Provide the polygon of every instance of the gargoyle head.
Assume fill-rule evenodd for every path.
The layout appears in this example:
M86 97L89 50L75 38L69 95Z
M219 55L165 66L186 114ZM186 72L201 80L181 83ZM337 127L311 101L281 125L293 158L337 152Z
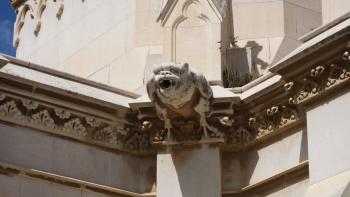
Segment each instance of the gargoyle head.
M154 80L157 90L158 88L159 93L163 94L165 96L169 96L174 93L176 93L176 90L186 83L189 73L189 65L186 63L181 65L179 64L168 64L162 65L154 69Z

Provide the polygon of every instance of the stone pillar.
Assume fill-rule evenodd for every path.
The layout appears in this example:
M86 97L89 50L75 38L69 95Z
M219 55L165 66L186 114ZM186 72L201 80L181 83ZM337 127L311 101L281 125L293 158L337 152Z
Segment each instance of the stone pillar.
M189 147L185 149L180 149L170 148L163 152L159 152L157 156L157 197L221 197L221 159L219 147L212 145L203 145L200 147Z

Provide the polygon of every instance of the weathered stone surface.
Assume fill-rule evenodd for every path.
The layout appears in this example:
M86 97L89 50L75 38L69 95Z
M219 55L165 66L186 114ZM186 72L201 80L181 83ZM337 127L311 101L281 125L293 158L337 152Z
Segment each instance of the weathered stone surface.
M350 6L347 0L322 0L322 12L323 24L325 24L349 12L350 8Z
M345 171L331 177L323 180L314 184L311 184L307 190L307 191L304 197L311 197L315 196L324 197L329 197L333 196L342 197L346 197L350 195L350 171Z
M61 196L68 197L75 197L80 196L81 192L80 190L75 188L69 187L62 185L48 182L44 181L39 181L34 179L28 178L23 178L25 177L21 178L20 191L20 196L23 197L35 197L39 196L46 197L63 197Z
M16 128L2 124L0 124L0 161L29 168L38 169L45 171L51 171L53 168L53 138L47 135L27 129L23 128Z
M220 152L218 147L207 147L203 146L202 148L192 148L188 150L171 150L167 152L158 153L157 158L157 196L162 197L195 197L199 196L206 197L217 197L221 196L221 169Z
M128 190L138 192L149 192L154 184L156 175L155 168L156 163L155 156L141 157L113 152L93 146L65 139L60 138L56 136L49 136L44 133L20 127L15 128L7 125L0 124L0 133L2 137L0 139L0 161L6 163L32 169L43 171L99 184Z
M350 156L347 151L350 147L347 139L349 138L348 118L350 115L350 106L348 102L350 98L350 94L349 92L328 102L311 109L307 112L309 157L310 167L310 182L313 184L335 175L339 173L350 169Z
M20 181L21 183L20 177L13 177L1 174L0 175L0 187L1 195L5 197L20 197Z
M225 153L222 155L223 185L223 190L232 190L257 183L286 170L308 159L307 141L306 130L300 130L295 133L273 142L242 153Z

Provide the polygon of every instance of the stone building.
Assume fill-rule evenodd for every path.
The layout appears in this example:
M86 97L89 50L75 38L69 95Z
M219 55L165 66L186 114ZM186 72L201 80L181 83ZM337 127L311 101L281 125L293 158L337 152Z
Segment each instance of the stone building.
M260 196L311 197L350 196L350 155L349 151L350 81L350 3L346 0L11 0L16 15L13 43L17 50L17 57L0 55L0 196L8 197L65 196L69 197L146 196L173 197L256 197ZM148 98L145 85L152 76L154 66L164 62L189 63L191 69L201 72L209 82L214 97L210 100L210 115L205 120L223 135L193 138L192 133L178 132L179 137L171 144L157 135L164 130L164 123L156 112L155 105ZM180 122L179 131L196 130L198 121Z

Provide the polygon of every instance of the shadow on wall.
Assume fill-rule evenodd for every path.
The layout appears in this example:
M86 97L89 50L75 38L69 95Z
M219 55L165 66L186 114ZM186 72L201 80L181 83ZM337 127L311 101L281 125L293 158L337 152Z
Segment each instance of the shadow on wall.
M263 47L264 46L260 45L255 41L248 41L245 46L244 48L250 48L251 50L252 65L253 69L252 71L255 72L255 75L259 76L260 74L257 68L257 65L260 65L260 70L264 70L269 67L269 64L265 61L259 58L258 56L261 51L262 51Z
M291 52L302 44L300 41L295 40L287 38L283 38L283 39L280 44L278 48L276 53L274 55L271 62L271 65L273 65L283 58Z
M261 76L261 70L265 70L269 67L268 63L258 57L264 46L258 44L256 41L248 41L244 47L239 47L235 45L231 47L226 50L226 65L223 71L223 81L225 87L240 87ZM260 69L257 69L259 65Z
M303 130L301 131L297 127L294 131L287 133L282 133L275 138L270 139L262 143L251 149L238 153L231 153L227 152L222 154L222 172L223 190L238 190L242 188L266 179L284 170L289 169L285 162L294 162L298 161L300 163L308 160L308 155L307 132L305 128L299 128ZM308 177L301 176L292 181L286 177L282 177L279 183L283 187ZM262 189L261 191L253 190L251 195L245 195L248 196L267 196L268 193L272 193L274 191ZM282 188L275 186L277 187L272 187L273 190L279 190ZM298 154L294 149L300 149ZM260 192L268 192L266 193L258 193ZM289 143L293 141L293 144Z
M265 46L260 44L254 40L248 41L244 47L239 47L235 45L227 49L226 52L225 64L223 71L223 82L225 87L240 87L244 85L266 73L270 66L276 63L295 49L300 46L301 42L287 38L283 38L279 43L278 48L272 55L271 49L267 49L266 47L270 47L270 44ZM260 53L264 50L268 50L272 57L269 59L263 59L259 57Z
M239 190L244 187L249 185L251 179L253 175L257 164L259 160L259 156L257 151L252 151L248 153L244 152L234 154L230 153L224 153L222 156L222 174L223 190Z

